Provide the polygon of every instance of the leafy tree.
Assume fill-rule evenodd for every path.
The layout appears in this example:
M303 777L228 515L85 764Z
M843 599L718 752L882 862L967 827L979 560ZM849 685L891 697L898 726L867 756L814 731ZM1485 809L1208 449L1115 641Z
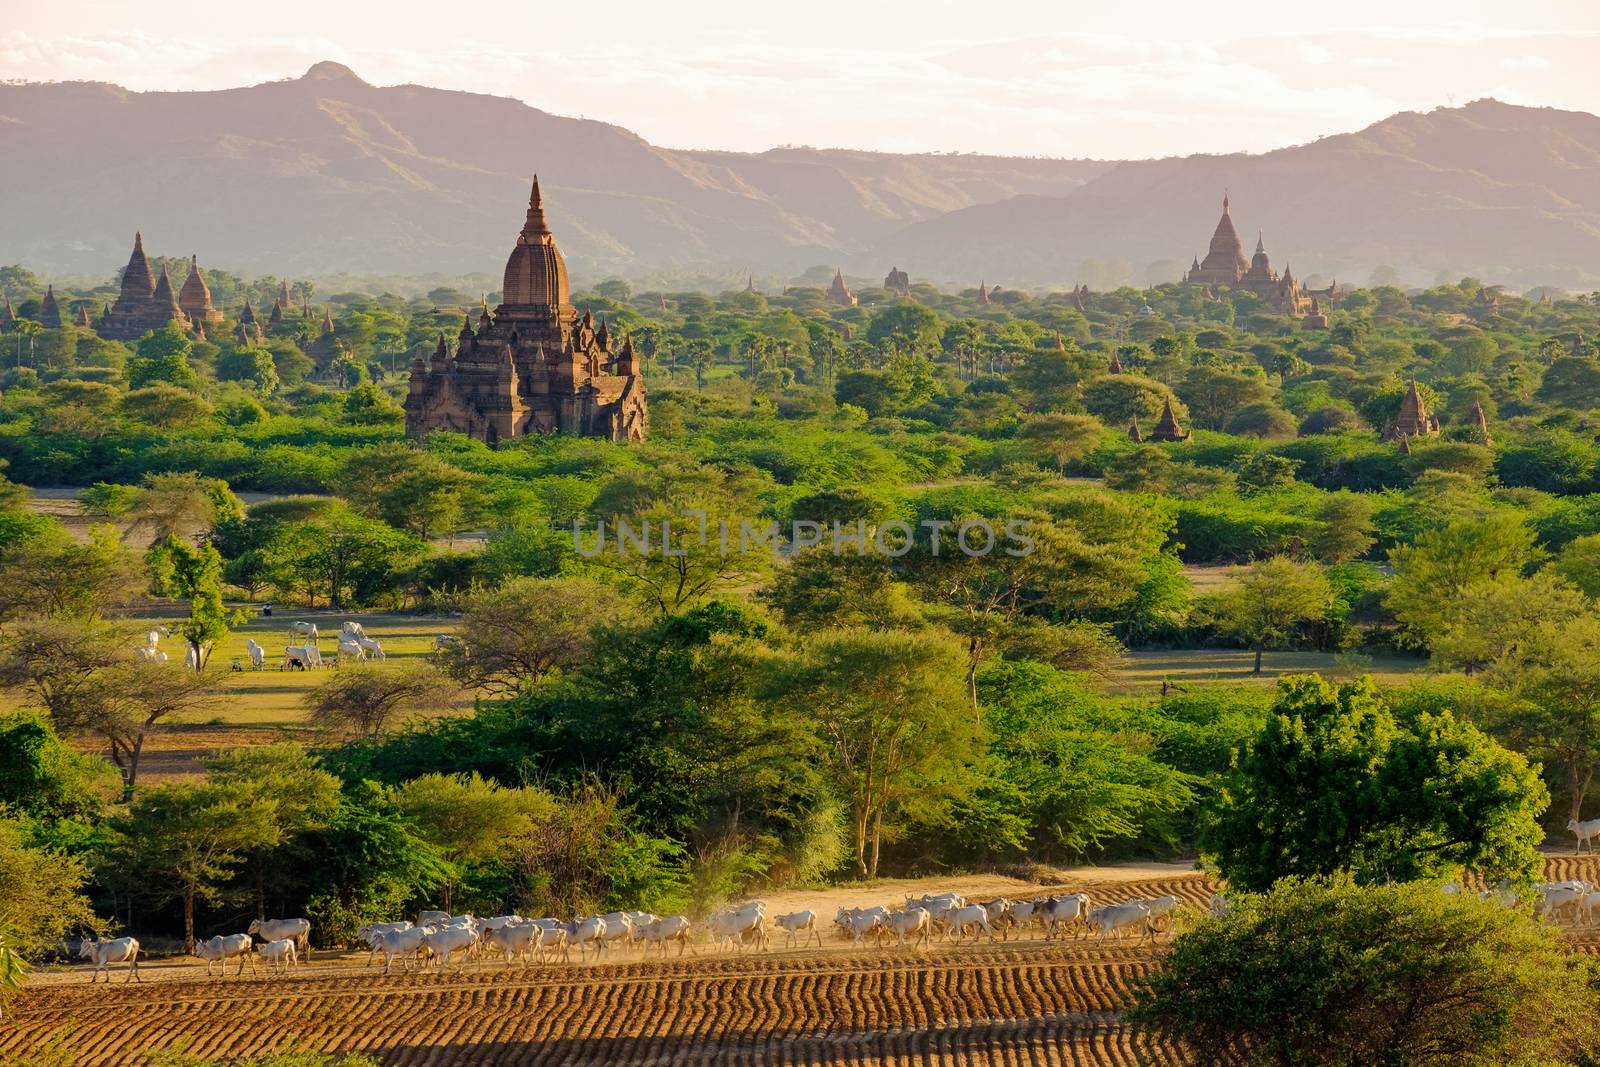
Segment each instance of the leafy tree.
M138 357L127 364L129 390L142 390L160 382L187 391L197 390L200 381L187 360L194 346L183 330L173 323L143 336L136 346Z
M204 398L186 389L163 382L156 383L131 391L122 398L120 409L123 415L133 420L161 430L181 430L193 427L212 416L213 408Z
M146 532L154 543L175 536L192 538L206 532L223 522L236 522L243 517L243 505L224 481L191 472L165 472L147 475L127 510L128 525L124 535L125 541L139 531Z
M1449 626L1461 592L1471 584L1521 573L1540 557L1534 534L1514 511L1496 511L1482 518L1460 519L1441 529L1424 531L1411 545L1399 545L1388 554L1395 575L1385 602L1415 640L1426 642Z
M1151 379L1125 373L1093 378L1085 384L1082 396L1083 407L1107 425L1125 427L1135 418L1147 429L1159 416L1166 401L1171 401L1177 418L1184 421L1188 416L1188 409L1167 386Z
M221 556L210 543L194 548L170 534L163 540L152 547L146 558L152 577L152 590L156 595L188 600L190 608L189 617L178 625L177 633L182 636L192 652L196 672L203 670L216 643L227 636L231 627L242 625L249 617L241 610L228 611L222 600L223 570Z
M467 600L456 639L435 655L439 665L462 685L510 694L528 688L551 672L571 670L585 662L593 651L595 629L628 618L630 608L617 591L603 583L580 577L514 579L496 590L477 593Z
M1095 419L1086 416L1062 414L1038 414L1026 418L1017 431L1018 439L1040 448L1055 462L1058 472L1064 475L1067 464L1085 456L1095 448L1104 432L1104 427Z
M1245 372L1220 367L1201 365L1185 374L1176 391L1188 408L1189 413L1198 428L1220 430L1244 408L1267 400L1272 392L1260 370Z
M1199 1062L1290 1065L1405 1064L1409 1065L1524 1064L1586 1061L1595 1049L1597 1000L1588 965L1565 947L1560 934L1515 910L1465 894L1449 896L1426 884L1359 887L1347 883L1286 880L1262 895L1239 897L1230 915L1202 920L1179 934L1171 950L1138 992L1138 1002L1126 1017L1138 1027L1183 1045Z
M113 821L117 841L103 860L104 877L123 884L129 892L146 898L156 907L176 899L183 908L185 953L194 953L196 902L214 902L250 851L274 839L276 807L268 798L241 783L190 782L182 781L143 790L134 797L126 813Z
M882 309L874 315L868 327L866 339L874 345L896 342L912 349L938 350L945 329L938 314L923 304L909 301L900 301Z
M264 349L245 347L225 352L217 359L216 374L219 381L232 381L249 382L254 392L263 397L268 397L278 391L280 380L272 354Z
M360 512L380 519L425 541L436 533L453 533L461 526L473 480L462 471L436 456L405 443L389 443L351 452L338 475L337 484L342 495Z
M447 706L454 690L437 670L425 665L392 668L370 665L346 667L307 694L304 699L310 722L319 728L373 739L385 732L398 716L415 712L437 711Z
M1316 675L1283 678L1267 724L1241 754L1208 807L1202 829L1201 850L1231 887L1258 892L1283 877L1348 873L1361 882L1439 878L1469 867L1489 878L1527 879L1539 870L1540 815L1549 802L1548 792L1526 760L1445 711L1420 713L1411 723L1400 725L1366 678L1336 688Z
M53 948L75 930L98 930L102 925L83 891L91 876L83 861L57 850L35 846L27 822L0 816L0 902L0 927L9 927L11 948L20 955L33 955Z
M1212 601L1211 613L1218 628L1245 641L1255 654L1252 674L1261 674L1264 649L1286 639L1297 625L1323 618L1332 598L1332 588L1319 567L1282 556L1275 556L1235 570L1235 584Z
M1518 659L1498 663L1497 679L1525 702L1510 724L1528 743L1531 750L1560 769L1569 805L1568 818L1581 818L1583 805L1600 759L1600 622L1590 613L1563 620L1544 620L1533 634L1525 636Z
M134 795L144 745L154 727L175 715L210 707L217 694L217 681L201 673L172 670L168 664L121 661L112 665L98 665L69 708L54 713L53 718L63 733L97 735L109 743L111 759L122 773L125 799Z
M112 644L115 632L108 626L93 620L34 616L17 621L0 633L0 685L20 691L26 702L45 711L55 728L66 734L82 733L85 710L95 706L105 681L103 673L121 660Z
M1349 492L1340 492L1328 496L1319 506L1315 514L1318 525L1308 541L1308 547L1314 557L1325 564L1337 564L1361 557L1373 544L1373 518L1376 509L1367 497Z
M107 526L95 526L86 543L53 536L9 550L0 560L0 619L13 619L26 614L88 622L97 620L131 600L138 590L139 580L136 557L121 545L114 530Z
M1576 538L1564 548L1554 566L1560 575L1590 598L1600 598L1600 534L1592 534Z
M923 623L922 610L909 586L873 555L835 554L821 547L791 556L787 566L777 569L769 586L760 593L763 600L779 611L786 625L798 633L812 633L830 627L884 627L913 629Z
M822 635L807 643L800 657L775 674L773 696L814 722L836 787L847 802L856 877L876 878L884 840L893 838L907 820L938 821L951 801L969 794L976 784L972 768L983 731L966 707L960 683L963 660L958 644L923 633L847 631Z
M47 720L25 711L0 718L0 809L9 809L37 819L79 818L95 816L110 797L108 777L115 780L104 760L79 754L59 739Z
M414 825L419 836L437 848L447 862L458 867L464 863L506 858L533 826L533 817L552 803L547 793L529 788L504 788L475 774L465 775L428 774L405 783L395 793L396 806ZM442 906L449 911L460 877L444 881Z
M1592 609L1592 602L1547 567L1527 578L1505 573L1461 588L1442 626L1429 642L1435 664L1460 668L1469 674L1488 669L1493 676L1513 672L1528 654L1527 643L1536 642L1547 624L1562 624Z
M424 544L384 523L362 517L339 503L304 518L278 523L261 551L274 585L288 594L299 593L312 605L322 595L336 609L345 607L352 598L360 603L393 586L396 571L424 553Z

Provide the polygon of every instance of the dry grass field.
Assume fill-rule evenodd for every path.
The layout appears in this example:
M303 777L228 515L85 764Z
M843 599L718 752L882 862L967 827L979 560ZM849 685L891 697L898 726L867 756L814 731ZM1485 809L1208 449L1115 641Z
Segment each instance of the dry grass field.
M186 1042L196 1054L250 1055L272 1050L365 1051L386 1065L635 1064L765 1064L1124 1065L1183 1062L1176 1049L1142 1042L1120 1019L1135 983L1155 965L1165 939L1142 945L1077 939L1044 942L1036 933L1009 942L854 950L830 932L823 948L737 955L722 953L645 960L635 951L602 963L537 965L525 971L494 962L384 976L360 954L323 952L290 977L253 976L206 979L201 963L181 958L147 964L143 984L90 985L84 965L43 970L0 1035L0 1057L59 1044L83 1067L130 1063L142 1052ZM1203 875L1173 863L1065 870L1044 886L996 876L969 876L787 893L767 898L773 912L804 905L827 917L841 903L896 903L906 894L953 889L974 897L1086 890L1100 903L1173 892L1191 915L1209 900L1211 888ZM1600 879L1600 860L1551 856L1547 877ZM1600 951L1600 931L1570 930L1576 949Z

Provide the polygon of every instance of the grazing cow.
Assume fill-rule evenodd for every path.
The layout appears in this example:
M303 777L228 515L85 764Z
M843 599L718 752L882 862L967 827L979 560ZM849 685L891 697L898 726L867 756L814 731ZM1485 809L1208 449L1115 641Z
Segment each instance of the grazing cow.
M129 967L128 977L124 981L143 980L138 971L138 957L141 944L130 936L107 941L84 939L80 945L80 957L94 961L95 968L91 978L92 985L103 970L106 974L107 984L110 980L108 966L117 963L127 963Z
M291 622L289 636L293 638L305 638L305 643L314 644L320 639L318 627L314 622L300 621Z
M1115 933L1120 942L1122 929L1137 926L1140 930L1139 944L1141 945L1150 932L1148 928L1149 908L1143 903L1130 902L1121 904L1102 906L1088 911L1087 926L1093 930L1098 930L1102 940L1108 935Z
M1593 839L1600 836L1600 819L1581 821L1574 819L1570 819L1567 825L1568 830L1574 833L1577 839L1575 854L1581 853L1584 844L1589 842L1589 852L1594 853Z
M358 642L341 637L337 646L337 664L343 665L350 661L361 662L366 660L366 653Z
M259 935L264 941L293 940L303 956L310 959L309 938L310 922L303 918L270 920L254 919L248 928L247 933L252 936Z
M353 639L357 639L366 637L362 624L352 620L346 621L342 624L341 633Z
M285 975L293 967L298 965L295 940L287 938L262 943L256 950L267 963L270 970L281 970Z
M381 645L376 639L367 637L363 634L356 637L355 641L366 657L379 662L385 661L386 657Z
M813 911L807 910L778 916L773 919L774 926L786 933L786 948L794 947L797 939L802 948L814 937L818 946L822 946L822 938L816 923L816 916Z
M291 645L284 648L284 656L279 669L287 669L310 670L321 666L322 662L319 650L313 645L303 645L297 646Z
M264 669L265 661L265 649L252 638L248 638L246 643L248 655L253 669L258 670Z
M222 966L221 976L225 978L227 962L232 958L238 958L240 962L237 975L242 975L247 962L254 962L252 951L254 943L249 934L237 934L235 935L218 935L208 940L197 942L195 948L195 955L206 960L208 977L213 975L213 964L220 962Z

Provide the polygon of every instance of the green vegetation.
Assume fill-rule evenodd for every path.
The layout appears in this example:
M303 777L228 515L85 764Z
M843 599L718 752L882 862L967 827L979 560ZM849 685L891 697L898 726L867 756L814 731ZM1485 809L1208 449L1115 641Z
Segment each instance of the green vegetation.
M1408 293L1386 287L1340 293L1327 331L1306 331L1242 293L1215 300L1190 287L1071 295L1006 292L994 304L920 287L914 303L870 289L848 310L801 286L779 296L638 293L608 285L574 299L636 342L650 387L651 439L635 445L544 435L488 446L451 433L406 441L397 405L412 352L460 329L462 309L384 295L335 297L339 357L317 364L298 318L248 345L160 331L125 346L70 328L19 333L1 378L0 581L0 682L22 713L0 723L0 868L50 888L67 928L21 912L7 918L25 955L107 920L192 940L256 913L309 915L323 944L420 905L540 914L628 907L696 910L768 886L1016 862L1198 852L1263 914L1283 877L1338 877L1361 886L1479 874L1525 882L1544 836L1589 813L1600 754L1600 449L1594 442L1600 299L1475 301L1476 281ZM284 632L243 616L267 598L293 610L408 613L386 659L311 678L225 670L249 634L277 661ZM296 742L228 751L179 781L150 778L146 747L180 722L248 723L271 692ZM199 662L192 672L136 654L152 625L138 601L151 595ZM101 528L70 527L31 508L25 487L68 483ZM1413 372L1440 436L1385 440ZM1167 444L1133 439L1169 402L1191 437ZM118 782L69 748L110 753ZM1338 687L1300 673L1308 663L1350 680ZM277 283L227 282L259 302ZM33 292L11 294L24 318L38 310ZM1249 680L1293 669L1276 691ZM1482 938L1525 936L1489 922ZM65 308L92 296L56 288Z
M1426 884L1363 887L1289 879L1260 895L1242 896L1226 917L1205 919L1179 936L1160 969L1148 980L1130 1020L1166 1036L1181 1037L1198 1062L1285 1065L1405 1064L1413 1065L1588 1063L1597 1049L1595 974L1592 963L1566 950L1559 935L1516 910L1463 895L1451 897Z

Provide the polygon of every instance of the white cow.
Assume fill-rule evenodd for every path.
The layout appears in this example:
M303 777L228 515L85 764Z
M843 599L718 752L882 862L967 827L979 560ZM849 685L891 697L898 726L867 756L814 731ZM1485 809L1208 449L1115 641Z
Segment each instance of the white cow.
M753 939L759 949L765 950L768 946L768 936L765 923L765 905L757 900L723 910L713 915L705 924L718 948L724 941L741 951L746 943Z
M351 661L362 662L366 660L366 653L359 642L341 637L337 646L337 661L341 666Z
M458 966L458 970L464 966L466 956L477 943L477 932L469 925L452 925L424 933L422 941L423 948L431 955L439 958L441 973L445 970L452 956L458 952L462 952L462 963Z
M1134 898L1127 903L1137 903L1145 905L1149 912L1147 921L1151 934L1156 931L1155 920L1173 913L1179 908L1179 902L1174 895L1165 895L1157 898Z
M484 929L483 942L485 947L500 952L509 963L520 960L526 970L530 954L537 959L544 937L544 928L536 923L519 921Z
M208 940L196 942L195 955L206 960L208 977L213 974L213 964L221 962L222 966L222 977L226 976L227 961L236 957L240 961L237 975L242 975L247 962L254 962L252 951L254 944L249 934L236 934L234 935L218 935Z
M318 627L314 622L300 621L291 622L289 637L294 638L305 638L307 644L315 644L320 638Z
M311 645L291 645L284 647L280 669L294 669L309 670L321 666L321 658L318 649Z
M386 657L381 645L376 639L367 637L363 634L356 637L355 642L367 657L376 661L384 661Z
M352 638L363 638L366 636L362 624L353 620L351 621L346 621L342 624L341 633Z
M247 652L253 669L258 670L264 669L265 663L265 649L252 638L246 640Z
M841 908L837 910L834 922L844 936L857 945L869 934L873 935L881 946L882 928L889 918L889 912L880 905L869 908Z
M450 916L448 912L437 910L423 910L419 912L418 925L438 924L442 925L449 922Z
M257 919L252 921L246 932L251 936L259 935L264 941L293 940L303 956L310 958L309 940L310 922L303 918L269 920Z
M1107 936L1114 933L1120 942L1121 930L1138 925L1140 930L1139 945L1149 934L1148 923L1150 912L1146 904L1135 902L1096 907L1087 913L1087 927L1098 931L1102 940Z
M1541 896L1535 905L1534 911L1536 915L1549 915L1554 919L1562 910L1570 908L1576 912L1582 902L1591 890L1574 885L1550 885L1539 889Z
M108 985L110 981L109 964L125 963L129 965L128 978L124 981L142 980L138 973L138 958L140 943L130 936L107 941L84 939L80 945L80 957L94 961L95 968L91 978L92 985L102 971L106 972Z
M822 938L816 923L816 915L814 911L806 910L775 917L773 921L774 926L784 931L786 936L786 948L794 947L797 940L802 948L814 937L818 946L822 946Z
M644 944L647 953L650 944L659 944L663 959L666 955L667 943L676 941L679 946L679 957L683 955L686 949L693 953L694 951L689 939L692 924L686 916L674 916L657 918L638 932Z
M607 924L604 918L598 916L576 920L567 925L567 943L563 948L564 956L570 963L570 950L573 945L578 946L580 963L583 958L583 950L586 945L594 945L596 960L606 947Z
M634 937L634 921L631 913L621 912L612 912L602 916L606 928L603 939L608 945L613 942L621 942L625 945L631 945Z
M295 941L289 937L262 943L257 950L262 959L266 961L271 970L280 970L286 974L290 968L298 965Z
M197 670L199 666L199 653L194 645L188 644L186 648L184 663L185 670Z
M432 929L426 926L418 926L400 930L391 931L376 936L376 949L385 955L385 974L390 973L392 962L397 955L401 957L403 971L407 966L409 961L415 959L424 947L425 939Z
M898 937L899 946L904 947L908 936L916 935L918 948L925 945L931 934L931 917L928 910L919 906L908 906L902 910L890 914L887 922L887 929Z
M975 941L980 931L987 934L992 943L995 936L987 910L981 905L969 905L950 910L946 915L947 931L955 933L958 944L970 929Z
M1088 895L1082 892L1065 896L1048 898L1035 902L1034 915L1040 919L1046 930L1046 940L1053 940L1058 930L1071 930L1086 919L1092 902Z
M1574 819L1570 819L1567 825L1568 830L1574 833L1577 839L1576 854L1581 852L1585 843L1589 843L1591 853L1594 852L1593 838L1600 837L1600 819L1581 821Z
M368 966L370 966L381 949L382 937L387 934L412 929L413 923L404 920L393 922L364 924L357 929L357 938L369 946Z

